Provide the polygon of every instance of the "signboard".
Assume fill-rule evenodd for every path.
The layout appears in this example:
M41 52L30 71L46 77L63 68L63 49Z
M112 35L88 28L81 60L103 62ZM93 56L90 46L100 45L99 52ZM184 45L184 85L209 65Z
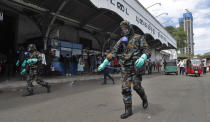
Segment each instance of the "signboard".
M82 45L80 44L73 43L64 41L60 41L61 46L60 44L61 47L66 47L70 48L79 49L81 50L82 49Z
M71 48L61 47L61 51L66 51L71 52L73 50Z
M82 50L78 49L72 49L72 55L81 55L82 54Z
M3 12L0 11L0 21L3 21Z

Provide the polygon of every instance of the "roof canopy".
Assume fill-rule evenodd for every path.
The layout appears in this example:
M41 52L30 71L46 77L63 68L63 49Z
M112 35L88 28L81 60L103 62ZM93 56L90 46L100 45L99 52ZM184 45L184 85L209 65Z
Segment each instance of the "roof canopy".
M56 19L55 23L61 24L66 22L73 25L78 28L87 30L92 33L97 32L109 32L113 33L120 34L118 27L120 22L124 19L128 20L134 25L134 29L139 33L143 33L148 36L146 37L151 40L150 42L153 46L155 45L160 47L160 49L176 48L176 42L171 36L164 28L137 0L2 0L2 2L7 4L7 5L16 9L20 11L30 17L34 17L38 19L37 16L41 15L44 16L40 19L45 19L45 21L50 21L56 15Z

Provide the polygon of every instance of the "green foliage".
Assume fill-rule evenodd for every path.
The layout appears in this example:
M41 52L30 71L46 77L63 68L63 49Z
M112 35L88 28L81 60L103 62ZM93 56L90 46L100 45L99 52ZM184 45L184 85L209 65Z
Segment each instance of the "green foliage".
M195 55L199 58L210 58L210 52L206 52L208 53L204 53L203 55L199 54Z
M210 52L206 52L208 53L204 53L204 55L210 55Z
M175 32L175 28L172 26L168 26L164 28L173 36L174 32Z
M187 37L186 31L185 33L184 30L182 27L175 28L172 26L168 26L166 27L165 28L177 42L177 50L178 50L187 46L187 43L185 41Z
M210 58L210 52L206 53L203 53L205 54L200 57L204 58Z
M193 58L194 56L190 54L178 54L177 57L178 57L181 58L179 57L184 58Z

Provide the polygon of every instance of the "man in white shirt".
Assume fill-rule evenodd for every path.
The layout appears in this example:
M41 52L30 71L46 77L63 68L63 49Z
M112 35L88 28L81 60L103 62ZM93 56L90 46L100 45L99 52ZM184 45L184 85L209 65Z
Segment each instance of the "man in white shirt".
M180 76L181 74L184 75L184 68L185 70L184 66L184 62L185 61L181 60L178 65L180 68Z

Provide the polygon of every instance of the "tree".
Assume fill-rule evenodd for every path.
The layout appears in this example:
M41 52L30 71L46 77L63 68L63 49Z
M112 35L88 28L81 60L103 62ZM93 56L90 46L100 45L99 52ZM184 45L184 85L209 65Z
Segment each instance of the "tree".
M169 26L165 27L165 28L177 42L177 50L178 50L187 46L187 43L185 41L187 37L186 33L185 33L183 28L181 27L175 28L172 26Z
M166 30L174 37L175 28L172 26L169 26L165 27Z
M182 58L193 58L194 56L190 54L178 54L177 57Z
M202 58L210 58L210 52L206 52L208 53L204 53L202 56Z

